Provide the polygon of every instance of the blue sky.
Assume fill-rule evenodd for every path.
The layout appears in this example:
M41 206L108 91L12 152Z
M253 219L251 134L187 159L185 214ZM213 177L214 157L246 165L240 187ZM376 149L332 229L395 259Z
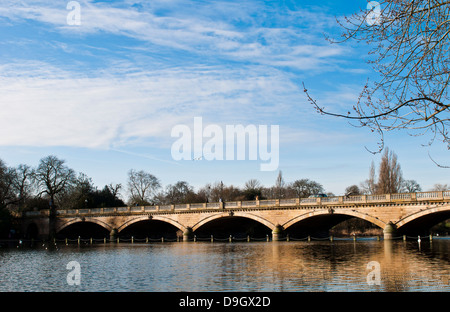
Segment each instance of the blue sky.
M340 195L348 185L361 183L367 177L371 161L378 163L381 156L368 153L365 147L375 150L379 138L366 129L354 127L344 120L318 115L303 94L302 81L321 105L334 112L345 112L353 106L367 78L377 78L367 62L369 46L350 42L338 45L326 42L324 33L338 38L340 31L334 18L355 13L368 5L366 1L197 1L165 0L79 1L81 25L67 24L68 1L19 0L2 0L0 7L0 156L10 167L23 163L35 166L43 156L53 154L66 160L68 166L93 178L95 184L100 187L112 182L125 184L129 169L145 170L157 176L164 186L183 179L196 187L217 181L242 186L248 179L259 179L266 187L274 184L278 171L260 172L260 161L217 160L209 161L174 161L171 155L171 146L175 140L171 135L171 129L180 123L193 128L194 117L202 117L204 125L279 125L279 167L286 182L307 178L320 182L327 191ZM437 167L427 155L448 166L448 150L437 142L431 148L422 146L428 142L428 137L413 137L404 132L385 133L385 144L397 154L405 179L416 179L425 191L437 183L450 183L448 170Z

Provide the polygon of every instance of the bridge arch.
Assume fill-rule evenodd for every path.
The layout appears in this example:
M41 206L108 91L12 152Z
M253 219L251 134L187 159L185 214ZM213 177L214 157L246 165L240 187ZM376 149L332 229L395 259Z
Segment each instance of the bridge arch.
M97 238L95 239L103 238L108 236L111 230L111 228L109 224L95 218L84 217L82 218L77 218L64 222L64 220L60 220L61 223L57 222L56 227L56 238L63 238L74 239L78 237L85 238Z
M82 223L87 222L96 224L102 227L106 230L111 231L113 227L109 224L98 219L94 218L80 219L82 218L76 218L74 219L73 219L63 223L57 224L56 229L56 233L58 233L67 228L68 226L73 225L77 223Z
M134 218L130 219L129 219L120 225L117 229L119 233L123 230L129 226L138 222L145 221L160 221L171 224L180 230L184 232L188 229L183 225L177 221L162 215L150 216L150 217L146 215L144 216L138 216Z
M276 225L266 219L259 216L251 213L250 212L236 211L231 212L233 213L227 212L223 212L211 215L206 217L202 219L193 226L192 227L192 231L196 231L198 229L202 226L208 223L222 218L233 217L240 217L244 218L251 219L264 225L271 230L275 229Z
M408 230L408 228L415 227L420 227L421 224L424 224L428 226L431 226L445 220L450 218L450 202L443 205L434 205L428 208L419 210L408 215L401 219L395 223L398 232L403 232Z
M349 209L344 211L340 210L340 211L336 213L332 210L326 209L321 209L319 210L315 210L303 213L289 220L281 225L285 230L297 223L308 220L310 218L322 216L330 216L330 217L334 215L339 216L345 216L354 217L365 220L374 224L384 230L386 223L379 219L370 215L353 210Z

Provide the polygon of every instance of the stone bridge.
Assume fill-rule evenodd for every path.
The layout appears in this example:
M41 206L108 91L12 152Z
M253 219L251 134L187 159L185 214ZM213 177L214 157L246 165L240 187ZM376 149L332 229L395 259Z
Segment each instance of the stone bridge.
M56 225L56 233L66 233L72 229L72 233L84 225L96 226L113 239L140 223L150 229L154 226L163 224L170 227L174 232L183 233L183 239L187 240L195 234L206 228L212 230L225 222L236 220L247 220L267 230L274 240L278 240L289 234L302 233L302 235L312 235L320 230L327 231L344 220L354 217L368 221L383 230L384 239L391 239L394 235L423 233L436 224L450 218L450 191L374 195L343 196L329 197L281 199L169 205L103 208L67 210L57 210ZM26 212L22 218L23 231L30 236L43 238L49 235L49 210Z

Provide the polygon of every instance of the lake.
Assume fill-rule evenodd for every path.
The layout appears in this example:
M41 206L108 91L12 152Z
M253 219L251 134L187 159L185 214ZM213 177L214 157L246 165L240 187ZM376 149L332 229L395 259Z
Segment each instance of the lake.
M192 292L215 291L249 291L286 292L309 291L341 292L356 291L373 292L450 291L450 239L439 238L430 242L424 238L420 244L416 241L338 240L333 241L247 242L208 242L136 243L103 243L81 245L61 243L51 247L44 245L33 248L0 248L0 291L36 291L51 292L56 291L83 292L87 291L102 292L164 292L187 291ZM80 266L67 266L71 262Z

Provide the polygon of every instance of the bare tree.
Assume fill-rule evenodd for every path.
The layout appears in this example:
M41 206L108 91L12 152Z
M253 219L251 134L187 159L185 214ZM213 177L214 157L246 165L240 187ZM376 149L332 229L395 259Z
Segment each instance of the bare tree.
M255 179L250 179L245 183L243 191L243 194L246 200L249 200L262 199L262 190L263 188L259 180Z
M293 182L290 186L295 192L298 197L303 198L307 197L314 194L324 193L324 191L323 187L320 183L306 179L301 179Z
M401 192L403 181L402 173L400 165L397 160L397 155L391 151L387 148L386 148L380 163L379 173L378 180L376 186L376 190L377 194L384 194L397 193Z
M362 194L386 194L399 193L405 190L405 187L416 187L419 185L413 185L409 182L414 180L408 180L408 183L405 184L400 164L398 162L397 155L387 148L386 148L380 162L378 173L378 177L375 176L375 166L373 161L372 161L369 172L369 178L359 185L361 185Z
M138 171L131 169L128 174L128 188L131 195L130 202L140 205L147 205L152 203L152 198L155 194L155 193L161 186L159 179L153 175L142 170Z
M221 180L220 182L216 181L213 185L207 185L210 198L209 199L213 202L217 202L221 199L224 200L224 191L225 187L223 182Z
M376 192L376 186L375 167L373 160L372 162L369 171L369 178L362 183L361 182L361 187L363 191L363 193L368 194L375 194Z
M263 187L262 186L259 180L255 179L251 179L246 182L245 181L244 190L259 190Z
M360 125L380 134L379 152L384 147L383 132L401 128L415 135L431 134L430 145L439 137L450 149L450 139L448 128L450 121L450 96L448 92L450 77L450 0L386 0L380 2L378 15L371 19L375 12L371 10L363 10L338 22L343 29L342 40L329 40L335 44L350 40L369 43L373 50L369 53L374 57L369 61L380 78L372 83L367 82L362 91L357 102L347 109L345 113L331 112L317 103L310 95L304 84L304 90L309 100L319 113L359 121Z
M33 171L31 167L25 164L20 164L17 168L13 168L13 187L17 197L17 202L16 202L18 210L21 211L23 210L26 202L32 196L33 188L33 181L32 183L33 175Z
M348 196L361 195L361 191L357 185L351 185L345 189L345 196Z
M213 200L212 197L212 188L210 183L207 183L207 184L199 189L197 193L198 194L202 197L203 197L205 202L209 202Z
M122 188L122 183L116 184L111 183L105 186L113 196L115 198L119 199L120 191Z
M185 181L179 181L174 185L169 185L166 187L165 196L167 202L173 204L179 204L186 203L188 202L190 197L194 192L193 187L189 185L189 183Z
M432 191L445 191L450 189L450 187L446 184L442 184L438 183L436 184L435 184L431 190Z
M419 185L417 181L413 180L404 180L402 188L402 191L410 193L421 192L422 190L421 186Z
M73 184L76 179L75 172L65 165L65 161L57 158L56 156L51 155L41 159L39 165L34 171L33 175L38 189L38 196L45 194L47 194L50 200L51 214L55 212L56 206L55 200L57 195L62 193L68 189Z
M277 193L277 198L283 198L284 196L285 191L284 186L285 188L285 182L282 175L282 171L280 170L277 177L275 184L275 188Z
M41 159L39 164L33 174L38 190L38 196L45 194L47 194L50 200L49 205L49 236L54 238L55 232L56 209L57 207L55 201L57 195L64 193L74 182L76 178L74 170L71 169L65 165L65 161L57 158L56 156L51 155Z
M223 187L222 192L222 198L221 196L222 201L229 201L244 200L244 198L242 196L242 192L240 188L232 185L227 186Z
M96 203L93 195L97 192L97 188L94 184L92 178L91 178L85 174L80 172L73 182L71 186L64 195L64 207L70 207L70 209L91 208Z
M6 166L4 162L0 158L0 210L4 209L11 203L15 201L14 186L14 174L12 170Z
M13 183L13 176L14 178L13 170L5 165L3 161L0 158L0 237L6 237L6 235L10 233L11 226L13 221L10 209L10 205L16 201L16 197L14 192Z

